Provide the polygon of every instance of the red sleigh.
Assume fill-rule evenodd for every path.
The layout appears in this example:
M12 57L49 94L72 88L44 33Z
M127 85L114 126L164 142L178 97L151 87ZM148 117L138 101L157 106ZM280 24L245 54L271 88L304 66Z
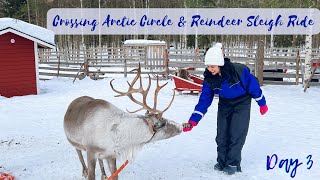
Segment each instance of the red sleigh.
M193 93L201 93L202 89L202 85L203 79L202 79L199 77L192 74L189 74L188 76L192 81L176 76L173 75L173 78L175 85L174 91L175 90L181 93L184 91L187 91Z

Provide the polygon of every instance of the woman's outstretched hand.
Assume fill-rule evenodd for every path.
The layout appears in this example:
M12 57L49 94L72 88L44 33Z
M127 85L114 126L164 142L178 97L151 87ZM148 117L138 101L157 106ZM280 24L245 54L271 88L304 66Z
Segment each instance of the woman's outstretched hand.
M183 128L183 132L187 132L192 130L193 127L197 125L197 123L191 120L189 120L188 123L184 123L182 124Z

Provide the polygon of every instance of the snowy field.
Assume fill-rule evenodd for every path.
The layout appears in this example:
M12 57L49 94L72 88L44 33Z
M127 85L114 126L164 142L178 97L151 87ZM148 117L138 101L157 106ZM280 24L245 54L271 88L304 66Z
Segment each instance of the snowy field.
M165 140L146 145L138 155L136 159L127 166L120 174L120 179L125 180L223 180L262 180L283 179L320 180L320 120L319 116L320 98L320 87L312 87L304 94L301 86L282 86L268 85L263 87L269 109L268 113L264 116L260 115L258 105L252 100L251 121L246 143L243 150L242 172L231 176L216 171L212 168L216 162L216 116L218 99L215 99L207 114L193 131ZM0 172L12 173L19 180L83 180L80 163L75 150L66 139L63 128L63 117L69 103L74 99L80 96L86 95L107 100L122 109L134 110L138 107L126 97L114 97L115 93L110 88L108 79L93 81L88 78L81 81L77 81L72 85L72 79L57 78L49 81L40 81L41 94L21 97L5 98L0 96ZM164 116L180 123L186 122L198 100L198 96L192 95L176 95L174 103ZM165 108L172 97L173 81L169 81L168 85L160 91L158 103L160 108ZM278 160L276 166L270 170L266 170L267 156L277 154ZM126 79L120 77L115 79L115 88L122 90L127 90ZM285 165L279 169L279 164L282 159L291 159L293 165L287 167L287 174ZM100 171L97 165L96 171L97 179L100 179ZM295 178L291 178L290 174L296 170ZM275 159L272 159L270 167L275 166ZM295 168L296 159L302 164ZM306 156L312 155L311 161ZM133 77L129 77L129 82Z

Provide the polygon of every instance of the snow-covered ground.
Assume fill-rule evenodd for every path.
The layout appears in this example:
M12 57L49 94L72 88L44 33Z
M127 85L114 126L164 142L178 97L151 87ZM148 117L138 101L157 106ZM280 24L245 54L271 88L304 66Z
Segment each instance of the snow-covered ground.
M243 160L242 165L243 172L230 176L216 171L212 168L216 162L216 116L218 99L215 99L207 114L193 131L179 135L173 138L146 145L138 155L136 159L127 166L120 174L120 179L125 180L213 180L217 179L248 180L293 179L289 176L294 167L290 166L289 173L285 172L285 167L279 168L279 160L286 159L298 160L302 164L297 167L294 179L309 180L320 180L320 138L319 134L320 124L319 112L320 102L320 87L312 87L304 94L301 86L280 86L268 85L263 87L269 108L269 112L264 116L260 115L258 105L252 100L251 123L247 140L242 153ZM80 163L75 150L66 139L63 128L63 117L69 103L74 99L80 96L86 95L107 100L122 109L135 110L137 106L126 97L114 97L115 93L110 88L108 79L93 81L88 78L72 83L72 79L55 78L49 81L40 81L41 94L9 98L0 97L0 172L6 172L15 175L18 180L54 180L58 179L69 180L83 180ZM192 95L176 95L173 105L165 114L166 117L181 123L186 122L193 111L194 106L198 100L198 96ZM169 81L169 83L160 93L158 102L160 109L166 107L172 96L173 81ZM277 166L271 170L266 170L267 157L277 153L278 159ZM117 77L115 81L115 87L126 91L126 78ZM306 169L312 165L307 158L311 154L313 163L310 170ZM96 171L97 179L101 179L98 165ZM272 159L271 166L273 167L276 159ZM132 76L127 79L132 81Z

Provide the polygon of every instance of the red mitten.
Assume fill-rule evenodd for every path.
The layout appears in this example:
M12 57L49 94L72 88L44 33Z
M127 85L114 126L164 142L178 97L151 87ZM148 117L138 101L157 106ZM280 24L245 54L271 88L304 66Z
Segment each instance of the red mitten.
M184 123L182 124L183 128L183 132L187 132L192 130L193 127L197 125L197 123L191 120L189 120L188 123Z
M263 115L268 111L268 107L269 106L265 105L260 107L260 111L261 115Z

